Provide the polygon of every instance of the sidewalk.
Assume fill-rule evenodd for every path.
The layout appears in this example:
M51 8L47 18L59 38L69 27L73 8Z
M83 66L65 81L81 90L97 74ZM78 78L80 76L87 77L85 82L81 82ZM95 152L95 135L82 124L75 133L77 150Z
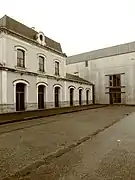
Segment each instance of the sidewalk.
M21 112L16 112L10 113L0 114L0 125L2 124L6 124L16 122L30 120L43 117L53 116L55 115L68 113L80 111L84 110L91 109L101 108L106 106L108 105L96 105L90 104L92 105L75 106L71 107L57 108L48 109L40 110L27 111Z

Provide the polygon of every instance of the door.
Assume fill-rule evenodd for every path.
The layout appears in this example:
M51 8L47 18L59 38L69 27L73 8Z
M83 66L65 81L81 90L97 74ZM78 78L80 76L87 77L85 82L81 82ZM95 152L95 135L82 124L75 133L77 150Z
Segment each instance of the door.
M45 86L41 85L39 86L38 87L38 108L40 109L44 109L44 87Z
M24 111L25 109L25 85L22 83L18 83L16 86L16 111Z
M70 106L73 106L73 95L74 89L72 88L70 88Z
M114 104L121 103L121 88L110 88L109 93L110 91L110 104Z
M89 102L89 90L87 90L86 93L86 103L88 106Z
M82 105L82 89L80 89L79 92L79 105Z
M59 98L60 88L59 87L55 87L55 107L59 107Z
M92 101L94 105L95 103L95 85L92 85Z

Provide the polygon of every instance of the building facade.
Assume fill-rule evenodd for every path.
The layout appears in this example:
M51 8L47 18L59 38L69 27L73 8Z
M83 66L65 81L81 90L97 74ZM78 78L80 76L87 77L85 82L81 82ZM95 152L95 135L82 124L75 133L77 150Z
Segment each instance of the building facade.
M68 57L67 60L67 72L73 74L77 74L81 77L95 84L95 103L106 104L135 104L135 79L134 81L135 73L135 42L130 42L132 43L128 43L115 46L98 50L93 51Z
M0 113L20 111L28 110L43 109L49 108L71 106L77 105L92 104L92 89L93 85L92 83L77 76L66 72L66 55L62 51L60 43L54 41L45 36L43 32L38 32L33 29L28 27L5 15L5 16L0 19Z

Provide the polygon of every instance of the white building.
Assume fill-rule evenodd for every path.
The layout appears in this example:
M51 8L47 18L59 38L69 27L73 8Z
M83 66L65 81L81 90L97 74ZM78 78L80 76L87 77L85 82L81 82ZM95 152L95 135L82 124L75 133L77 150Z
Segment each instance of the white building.
M68 74L66 72L66 55L62 52L61 45L45 36L43 32L37 32L32 28L30 28L16 21L5 15L5 16L0 19L0 113L7 112L11 112L25 110L31 110L48 108L59 107L88 104L92 103L92 90L93 84L88 81L78 77L79 76Z
M74 74L78 73L80 77L81 77L95 84L95 103L108 104L120 103L121 104L135 104L135 49L135 42L130 42L132 43L128 43L111 47L93 51L84 53L82 54L75 55L67 58L67 72L73 74Z

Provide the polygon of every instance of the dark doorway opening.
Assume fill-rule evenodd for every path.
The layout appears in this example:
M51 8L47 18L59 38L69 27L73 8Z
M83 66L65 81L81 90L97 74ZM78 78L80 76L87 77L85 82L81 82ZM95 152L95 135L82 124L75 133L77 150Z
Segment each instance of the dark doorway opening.
M79 105L82 105L82 89L79 89Z
M24 111L25 109L25 84L21 83L18 83L16 86L16 111Z
M121 103L121 88L110 88L110 104L114 104Z
M86 103L88 106L89 102L89 90L86 90Z
M60 88L59 87L55 87L55 107L59 107L59 100Z
M74 90L73 88L70 88L70 106L73 106L73 102Z
M38 109L44 109L44 87L45 86L42 85L38 86Z

